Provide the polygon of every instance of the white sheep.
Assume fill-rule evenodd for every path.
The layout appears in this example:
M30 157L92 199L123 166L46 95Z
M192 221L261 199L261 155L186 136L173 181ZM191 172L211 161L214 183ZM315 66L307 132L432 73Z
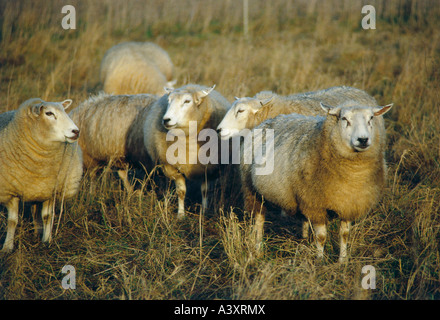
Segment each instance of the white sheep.
M186 193L186 179L201 181L202 201L202 208L206 209L208 201L206 195L209 180L218 173L218 164L212 163L202 164L197 157L204 143L195 137L196 141L191 141L190 130L197 130L196 135L203 129L210 128L217 139L215 129L229 108L231 103L213 88L193 84L189 84L174 90L163 96L149 109L145 120L144 131L144 140L147 151L154 163L163 165L164 174L169 178L175 181L178 198L178 219L184 218L185 214L184 200ZM170 151L176 144L183 149L183 159L175 162L170 161ZM174 135L178 140L174 142ZM194 124L196 128L190 127Z
M132 191L132 186L128 179L128 167L132 166L140 168L152 166L143 141L143 126L147 109L160 97L150 94L122 95L112 95L103 93L91 97L72 110L69 115L81 130L81 135L78 142L83 152L84 165L87 169L109 164L118 169L118 173L126 189Z
M242 134L246 134L247 129L252 129L264 121L275 117L281 114L287 114L294 113L311 116L318 115L326 115L320 105L321 102L332 105L338 105L347 101L354 101L361 105L370 106L377 106L376 100L363 90L347 86L337 86L317 91L282 96L275 94L270 91L263 91L258 93L253 97L236 98L231 107L217 128L217 131L222 139L226 140ZM308 238L308 222L303 219L303 237ZM287 216L286 212L282 209L281 214Z
M164 94L164 87L171 87L175 84L174 75L174 66L167 52L157 45L150 42L125 42L114 46L107 51L104 56L101 64L100 73L100 79L103 85L103 90L108 93L117 94L136 94L141 93Z
M273 129L274 137L273 141L263 141L262 148L274 147L274 173L267 175L255 175L256 165L240 163L240 169L246 210L256 215L257 244L261 243L263 234L264 214L261 198L279 206L288 212L300 211L314 225L318 257L323 257L324 245L326 238L326 222L328 210L336 212L341 219L340 234L340 262L345 261L347 256L347 244L350 222L367 213L379 200L385 183L386 169L383 138L385 134L382 116L393 106L375 107L362 106L348 102L340 106L334 107L322 104L326 117L314 117L295 114L277 116L264 122L255 129Z
M332 105L338 105L347 101L355 101L361 105L376 106L377 104L374 98L364 91L356 88L345 86L338 86L322 90L297 94L286 96L281 96L268 91L263 91L258 93L253 97L236 98L228 112L217 128L218 133L222 139L228 139L240 133L241 130L254 128L265 120L276 117L277 115L295 113L314 116L317 115L326 115L320 106L320 102L326 103Z
M12 251L15 230L18 222L18 210L20 200L24 202L42 202L43 242L50 242L53 222L53 214L54 200L62 198L69 199L78 192L82 175L82 155L76 141L79 135L79 129L68 116L65 111L72 103L70 99L60 102L46 102L37 98L26 100L17 110L0 114L0 203L6 206L8 213L8 220L7 233L2 252Z

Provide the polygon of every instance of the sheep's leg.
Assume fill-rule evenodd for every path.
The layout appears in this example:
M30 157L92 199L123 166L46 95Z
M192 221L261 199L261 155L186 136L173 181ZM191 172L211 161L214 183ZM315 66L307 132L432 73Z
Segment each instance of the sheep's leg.
M255 212L255 223L256 243L256 247L257 251L260 251L263 243L264 226L265 218L265 211L264 206L261 206L260 209Z
M184 176L180 175L175 178L176 190L178 197L178 212L177 217L179 220L184 218L185 216L185 204L184 204L186 193L186 181Z
M341 220L340 229L340 249L339 262L342 263L347 261L347 246L350 227L351 222L347 221Z
M209 186L209 182L207 180L203 180L201 184L202 203L202 213L203 211L204 213L208 206L208 199L207 194Z
M307 219L303 221L302 226L302 238L304 239L308 239L309 235L309 222Z
M52 237L53 217L54 212L53 211L53 200L48 200L44 202L43 203L41 213L43 224L43 234L42 241L45 242L49 243L50 242Z
M258 196L251 190L247 188L243 188L244 202L244 209L249 212L255 217L255 222L254 229L256 248L258 252L261 248L263 240L264 229L265 215L265 208L261 200L260 201L260 196Z
M184 218L185 216L185 204L184 204L186 193L186 182L185 178L177 169L170 165L164 165L163 170L164 174L169 178L175 181L177 195L178 197L178 210L177 217L179 220Z
M299 212L297 213L299 216L299 217L302 222L302 238L304 239L308 239L309 235L310 223L309 219L303 214Z
M33 204L31 207L31 213L33 221L34 229L34 235L37 236L41 233L42 227L40 216L38 214L39 204Z
M133 187L129 181L128 176L128 170L126 169L121 169L117 171L119 176L123 183L124 187L130 195L133 191Z
M14 238L16 227L18 223L19 198L12 198L6 205L7 210L8 214L8 220L7 233L5 241L2 250L2 252L10 252L13 250L14 244Z
M327 229L325 224L317 223L314 226L316 240L317 254L317 258L321 260L324 256L324 246L326 241Z
M251 190L247 188L242 188L243 195L244 199L244 210L250 212L248 213L256 212L262 210L262 203L258 198L256 194Z

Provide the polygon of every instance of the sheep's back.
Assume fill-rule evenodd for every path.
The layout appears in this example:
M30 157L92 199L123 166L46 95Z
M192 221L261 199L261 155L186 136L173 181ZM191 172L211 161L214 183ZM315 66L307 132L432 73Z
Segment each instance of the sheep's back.
M106 53L101 64L100 74L100 78L106 92L117 94L151 93L158 94L163 93L163 89L167 82L173 80L174 72L174 67L167 52L157 45L150 42L128 42L119 44L109 49Z
M116 94L134 94L145 93L160 94L164 92L164 88L167 83L165 76L158 68L156 65L147 60L138 57L138 55L134 55L133 57L128 57L115 62L107 72L105 79L103 81L103 88L105 92Z
M86 157L90 157L97 162L109 162L112 158L125 163L127 136L140 112L154 100L154 96L148 95L123 95L119 96L105 95L96 99L92 99L79 106L70 113L72 120L76 123L80 130L80 134L79 143Z
M138 51L143 54L143 56L147 58L151 61L154 62L159 69L165 76L168 82L169 81L173 80L174 74L174 66L168 53L164 49L157 45L153 43L149 42L137 42L138 47Z
M346 86L338 86L316 91L301 93L285 96L280 96L268 91L263 91L255 95L256 99L264 100L272 97L272 100L259 111L255 115L253 119L249 119L252 128L264 121L275 117L281 114L287 114L296 113L309 116L323 116L327 113L320 107L320 102L334 106L338 106L347 102L353 105L360 105L373 107L377 105L376 100L363 90Z
M13 110L5 112L1 114L0 115L0 131L6 127L11 121L14 117L16 112L16 110Z

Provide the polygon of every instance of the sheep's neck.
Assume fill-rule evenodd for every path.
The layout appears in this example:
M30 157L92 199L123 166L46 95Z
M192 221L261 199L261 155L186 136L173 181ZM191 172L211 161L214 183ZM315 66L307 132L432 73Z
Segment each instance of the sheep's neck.
M8 130L9 137L6 139L10 156L14 158L16 163L13 165L18 165L37 174L40 172L44 175L48 164L49 162L51 166L51 170L57 169L59 168L52 168L55 163L53 160L59 157L65 149L65 143L52 143L42 146L38 143L30 133L15 126L12 130Z
M362 152L354 152L348 156L340 153L335 145L342 140L336 135L331 136L329 126L323 125L324 134L319 135L322 140L318 142L322 147L320 156L321 160L319 166L331 176L333 181L341 180L345 183L349 183L351 181L356 184L361 184L364 182L370 185L373 180L381 184L384 176L384 163L380 151L380 146L378 136L375 140L369 150Z

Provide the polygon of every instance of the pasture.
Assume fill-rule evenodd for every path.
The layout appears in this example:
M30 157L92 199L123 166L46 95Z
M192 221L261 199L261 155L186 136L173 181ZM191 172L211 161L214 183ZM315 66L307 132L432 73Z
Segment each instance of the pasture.
M189 187L186 220L177 221L177 197L173 183L150 177L138 180L136 193L127 193L118 177L108 166L97 172L85 172L79 194L56 211L52 242L46 246L34 235L32 221L23 209L20 215L13 252L0 257L0 299L356 299L440 299L440 27L440 8L435 0L352 1L348 0L313 1L299 0L249 0L248 33L244 36L242 0L221 0L69 1L76 9L76 29L66 30L61 26L63 1L1 0L0 7L0 112L16 109L25 100L36 96L48 101L73 100L73 107L102 89L99 79L99 66L105 51L117 43L130 40L155 42L168 52L176 68L177 87L189 83L213 86L229 100L267 90L285 95L343 85L360 88L374 96L380 105L395 104L385 118L387 133L386 159L388 166L387 185L381 201L369 214L354 223L350 234L348 263L339 265L338 218L329 220L325 262L317 263L314 239L301 240L298 220L279 216L278 211L269 212L266 219L263 254L255 256L250 216L242 212L242 201L237 174L224 175L209 191L209 209L200 215L200 197ZM376 29L363 29L361 8L365 3L376 7ZM64 265L75 266L77 288L66 290L61 286ZM364 289L362 267L372 265L376 273L376 289ZM0 240L6 237L6 214L2 207L0 218Z

